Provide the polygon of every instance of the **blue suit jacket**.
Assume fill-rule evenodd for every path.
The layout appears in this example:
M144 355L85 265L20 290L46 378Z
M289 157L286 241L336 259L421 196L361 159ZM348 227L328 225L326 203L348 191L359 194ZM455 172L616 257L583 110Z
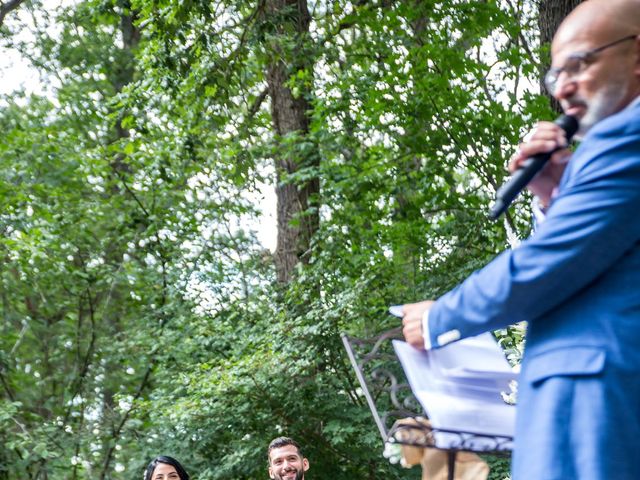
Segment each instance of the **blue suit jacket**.
M640 479L640 398L640 102L636 102L624 110L600 122L592 128L570 160L546 219L531 237L516 248L504 252L434 304L429 317L430 340L434 347L456 329L464 337L499 328L521 320L528 320L527 341L520 382L513 468L513 479Z

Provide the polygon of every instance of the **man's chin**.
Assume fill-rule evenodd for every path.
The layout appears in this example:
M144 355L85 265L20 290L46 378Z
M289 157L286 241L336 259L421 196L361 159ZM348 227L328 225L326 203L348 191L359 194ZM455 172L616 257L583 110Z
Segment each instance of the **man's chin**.
M575 139L582 139L591 128L597 123L608 116L610 112L604 110L601 105L596 104L589 107L585 105L573 106L564 110L565 114L573 116L579 120L579 128L575 135Z
M303 476L301 472L296 471L294 472L289 472L285 474L280 475L279 478L281 480L300 480L304 477Z
M589 112L584 117L579 120L579 129L576 135L577 139L581 140L593 126L607 116L601 115L596 115Z

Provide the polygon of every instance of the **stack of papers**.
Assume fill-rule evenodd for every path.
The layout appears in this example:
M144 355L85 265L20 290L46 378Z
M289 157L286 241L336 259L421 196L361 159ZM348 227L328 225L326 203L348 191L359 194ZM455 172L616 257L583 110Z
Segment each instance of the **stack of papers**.
M515 407L504 402L501 392L510 393L509 383L517 378L492 335L486 333L475 337L467 338L427 352L415 349L403 341L394 340L393 345L414 394L424 408L434 428L458 431L481 435L513 437L515 421ZM435 433L435 445L442 448L460 447L461 435L447 433ZM481 450L494 448L494 442L487 438L464 435L465 448ZM510 448L509 444L501 448Z

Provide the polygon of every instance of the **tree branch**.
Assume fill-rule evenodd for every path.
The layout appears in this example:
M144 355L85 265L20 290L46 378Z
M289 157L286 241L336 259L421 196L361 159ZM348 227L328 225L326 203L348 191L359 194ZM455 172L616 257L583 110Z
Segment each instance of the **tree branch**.
M112 438L116 441L119 439L122 431L132 412L136 406L136 402L141 396L145 388L148 383L153 369L155 365L153 359L146 371L141 383L136 392L131 403L131 407L125 412L117 426L112 432ZM100 475L100 480L104 480L107 476L108 470L116 447L115 442L108 448Z
M5 3L0 1L0 25L1 27L6 16L12 11L18 8L18 7L27 0L11 0Z

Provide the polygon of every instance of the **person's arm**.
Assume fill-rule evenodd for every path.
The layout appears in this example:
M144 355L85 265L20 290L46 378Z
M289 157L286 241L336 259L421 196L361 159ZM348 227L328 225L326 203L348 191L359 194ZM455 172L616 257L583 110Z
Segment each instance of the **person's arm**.
M429 323L429 312L434 302L428 301L403 305L403 334L407 342L416 348L429 350L434 347L438 347L460 338L460 332L455 329L442 333L432 342ZM541 122L525 137L526 141L519 145L516 153L509 162L509 170L512 172L521 167L528 158L539 153L550 151L567 146L566 132L554 122ZM533 211L538 224L545 218L546 208L550 203L553 192L557 187L564 172L570 153L567 149L556 151L545 167L529 184L528 188L536 195L535 199L542 208Z
M535 234L515 249L504 252L480 271L474 273L456 288L437 300L430 308L429 323L431 342L436 345L438 336L454 330L459 332L461 338L500 328L522 320L533 321L558 306L606 272L640 241L640 224L637 220L637 213L640 209L640 132L615 132L606 131L601 138L593 138L576 152L570 181L564 185Z

